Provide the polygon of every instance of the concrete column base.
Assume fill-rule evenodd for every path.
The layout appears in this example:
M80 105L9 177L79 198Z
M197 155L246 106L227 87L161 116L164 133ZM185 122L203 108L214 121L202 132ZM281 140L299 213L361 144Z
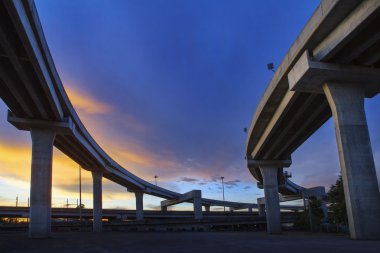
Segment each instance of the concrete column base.
M342 175L351 238L356 239L380 239L380 196L372 150L364 108L364 101L365 93L363 85L358 84L336 83L332 83L323 84L323 89L333 114L334 123Z
M196 219L201 219L203 218L202 207L202 200L201 191L199 190L194 190L193 193L193 199L194 217Z
M278 190L278 177L277 179L278 172L278 168L271 166L260 166L260 170L263 177L263 184L265 196L266 217L267 223L267 232L270 234L277 234L281 233L281 218L279 201Z
M144 220L143 205L143 192L135 192L136 204L136 220L140 220L138 221Z
M32 147L31 177L30 200L30 211L29 218L30 216L29 229L29 237L34 238L46 238L51 236L51 204L52 182L52 166L53 144L55 137L55 132L47 129L31 129Z
M92 171L93 185L93 232L102 232L102 177L103 173L100 171Z

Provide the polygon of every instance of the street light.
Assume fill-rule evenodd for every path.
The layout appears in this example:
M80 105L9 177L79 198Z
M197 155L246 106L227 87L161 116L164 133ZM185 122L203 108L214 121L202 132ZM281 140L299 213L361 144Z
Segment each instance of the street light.
M225 177L221 176L222 184L223 199L223 203L224 211L225 213L225 201L224 186L224 180L223 182L224 178Z
M155 184L157 187L157 180L158 176L156 175L154 176L155 180Z
M82 189L81 184L81 166L79 166L79 214L80 222L82 222L82 200L81 187Z
M275 72L274 68L274 64L272 62L267 64L267 69L271 71Z

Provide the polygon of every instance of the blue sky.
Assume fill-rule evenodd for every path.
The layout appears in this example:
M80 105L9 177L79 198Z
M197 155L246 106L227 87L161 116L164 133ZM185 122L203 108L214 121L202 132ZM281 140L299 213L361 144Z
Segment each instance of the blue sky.
M57 0L53 1L37 0L36 4L49 46L62 81L73 103L86 127L107 153L126 168L147 181L154 182L154 175L158 175L158 185L180 192L201 188L205 197L221 199L220 176L224 176L227 182L226 199L234 201L255 202L263 193L247 170L244 158L246 135L243 131L243 127L249 127L255 109L274 72L266 70L266 63L273 62L277 67L320 1L301 1L297 0L279 1L200 1L143 0L129 1L81 0L75 1ZM339 164L331 119L293 155L293 164L291 168L295 182L305 186L330 185L337 179ZM18 131L6 122L6 106L0 102L0 149L23 150L23 163L16 163L0 157L0 202L11 203L17 194L25 201L29 193L30 155L30 138L28 133ZM53 203L61 204L67 195L73 203L77 197L77 165L55 150L53 176ZM135 208L133 196L121 187L105 181L104 199L105 207ZM373 148L377 164L380 156L379 141L380 135L375 131L380 119L376 109L379 105L378 98L366 102ZM89 173L84 172L85 205L91 206L91 182ZM155 208L159 203L159 199L145 196L145 208Z

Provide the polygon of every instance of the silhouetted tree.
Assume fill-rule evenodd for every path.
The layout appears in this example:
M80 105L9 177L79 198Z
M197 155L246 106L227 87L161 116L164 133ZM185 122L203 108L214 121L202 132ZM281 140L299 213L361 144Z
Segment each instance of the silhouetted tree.
M85 209L85 206L82 202L81 207L81 209ZM75 208L79 209L80 207L80 205L76 205L78 206Z
M330 204L329 209L332 213L331 218L331 222L335 223L336 224L342 224L347 225L348 223L344 193L342 177L341 174L338 179L334 185L331 185L330 189L328 193L328 200Z
M322 202L319 200L315 198L311 198L308 200L310 203L310 211L308 210L298 213L298 215L295 223L294 226L299 229L305 230L318 231L320 230L320 226L324 217L324 215L321 206ZM311 213L311 217L310 219L310 215ZM312 224L309 223L311 222Z

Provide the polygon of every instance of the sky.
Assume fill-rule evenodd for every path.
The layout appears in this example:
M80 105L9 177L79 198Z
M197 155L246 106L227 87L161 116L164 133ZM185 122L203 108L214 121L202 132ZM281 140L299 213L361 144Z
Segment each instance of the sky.
M316 0L219 1L131 0L124 1L88 0L69 1L63 0L37 0L36 4L48 44L57 69L70 99L86 127L94 138L111 157L131 172L145 180L154 183L154 176L158 175L158 185L171 190L183 193L194 189L202 190L203 197L222 199L221 176L225 177L225 200L255 203L257 198L263 196L263 191L257 188L255 180L246 167L245 154L246 134L242 129L248 127L262 95L274 72L266 70L266 64L272 62L278 67L287 51L320 2ZM18 131L6 121L7 108L0 99L0 205L14 205L18 195L19 205L27 205L30 186L30 176L31 142L29 133ZM292 172L294 182L307 187L323 185L327 189L335 182L339 174L339 164L333 125L331 119L292 155L293 164L288 170ZM78 197L78 165L54 148L53 167L53 206L63 206L69 198L69 204L76 204ZM135 209L134 195L122 187L103 178L103 207ZM380 102L377 97L366 101L367 116L376 164L380 164L380 133L376 130L380 120L380 116L377 112ZM86 207L92 207L92 185L90 172L83 171L83 201ZM157 209L161 199L144 195L144 205L146 209ZM184 210L191 208L188 204L181 204L173 209Z

